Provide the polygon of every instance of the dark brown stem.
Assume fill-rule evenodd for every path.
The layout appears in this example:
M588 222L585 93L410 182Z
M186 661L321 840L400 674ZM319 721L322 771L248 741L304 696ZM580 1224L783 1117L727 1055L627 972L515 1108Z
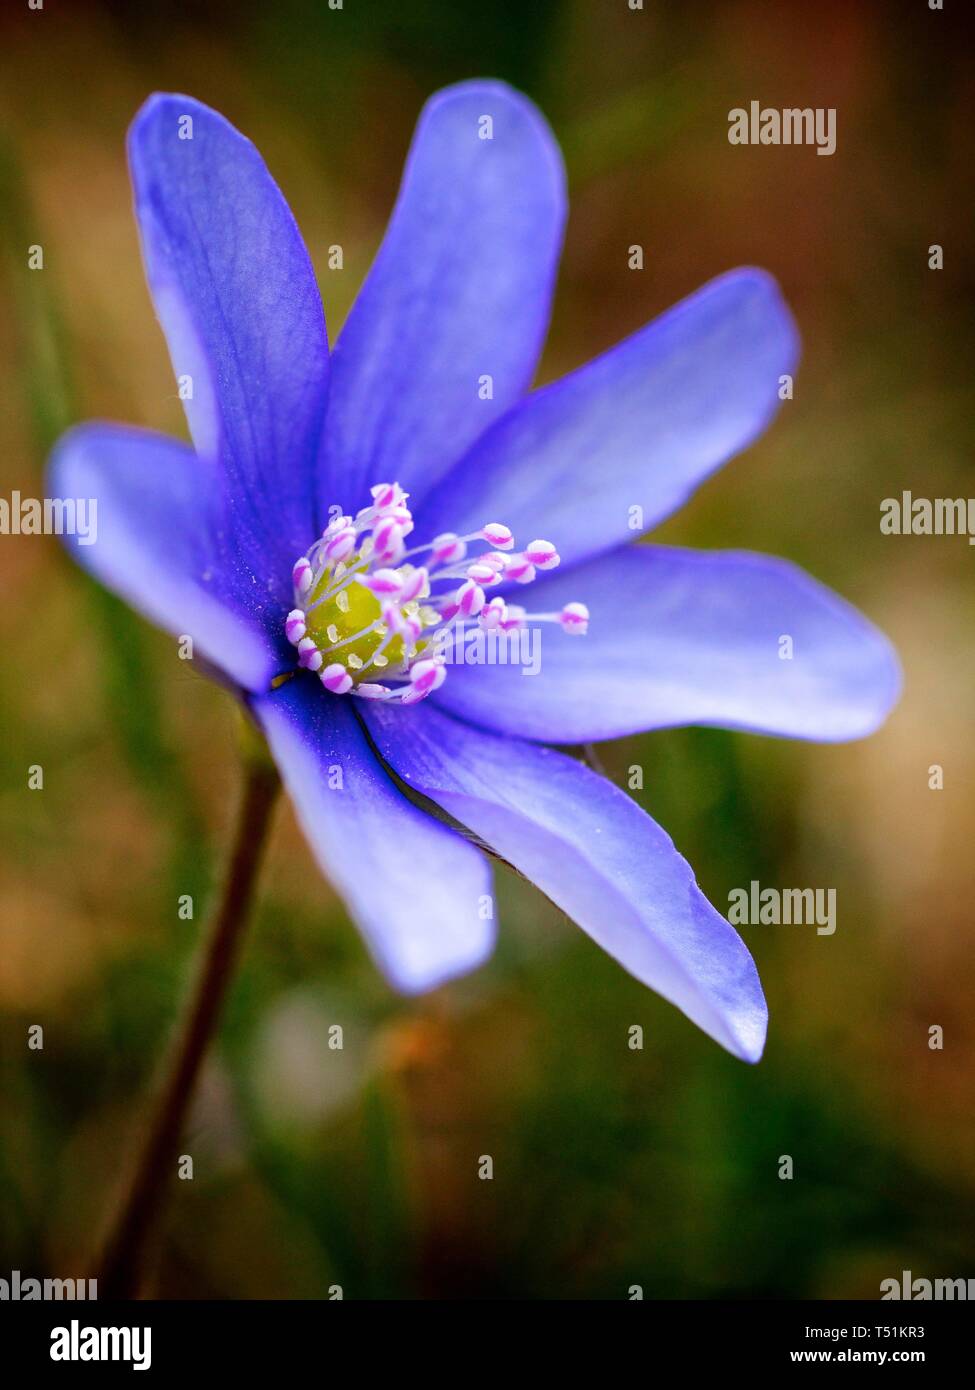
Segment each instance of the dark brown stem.
M278 774L270 763L255 756L248 760L230 859L222 889L206 938L197 979L169 1053L150 1126L123 1203L114 1223L97 1272L99 1299L137 1298L144 1276L147 1251L166 1196L189 1106L205 1053L214 1031L241 944L279 784Z

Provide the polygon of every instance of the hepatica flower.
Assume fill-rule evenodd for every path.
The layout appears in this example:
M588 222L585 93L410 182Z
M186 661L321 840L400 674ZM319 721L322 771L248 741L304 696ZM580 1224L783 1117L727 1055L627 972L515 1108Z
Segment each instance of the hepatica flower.
M254 146L216 113L184 95L152 96L130 129L129 155L147 277L186 406L193 447L148 431L94 422L62 439L52 461L51 494L98 498L99 541L74 552L85 567L171 634L193 636L196 651L237 691L264 734L320 866L339 889L384 973L404 992L424 991L480 963L494 946L488 849L521 871L627 969L737 1056L754 1062L764 1046L767 1010L753 960L728 921L707 902L667 834L620 789L554 748L692 722L822 741L860 738L879 726L898 694L898 666L886 639L853 609L789 563L757 554L627 544L675 511L705 477L764 430L797 356L797 331L772 279L752 268L727 273L589 364L541 390L529 390L546 329L566 209L560 152L542 118L527 100L499 83L471 82L436 94L422 113L386 236L338 341L330 351L319 290L295 221ZM542 638L537 675L515 662L447 662L447 642L459 633Z

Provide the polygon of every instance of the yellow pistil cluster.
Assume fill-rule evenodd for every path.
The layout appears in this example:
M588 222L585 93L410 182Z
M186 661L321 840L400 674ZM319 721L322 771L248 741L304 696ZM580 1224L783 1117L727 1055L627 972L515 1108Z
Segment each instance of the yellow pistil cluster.
M390 626L382 619L383 602L369 589L353 580L317 606L312 606L350 570L356 568L356 556L349 565L339 564L334 569L326 569L308 599L307 633L322 653L325 662L340 661L345 665L354 682L380 679L380 673L400 668L406 656L421 653L428 644L421 638L407 654L402 636L397 634L387 641ZM398 606L401 616L415 618L424 626L432 626L440 619L437 613L414 600Z

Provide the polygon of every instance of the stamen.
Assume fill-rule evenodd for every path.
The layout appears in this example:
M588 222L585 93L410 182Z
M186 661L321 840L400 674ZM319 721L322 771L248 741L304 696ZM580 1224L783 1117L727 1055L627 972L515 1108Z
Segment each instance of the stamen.
M306 630L305 614L302 610L296 608L289 613L285 623L285 633L288 641L295 645L305 636Z
M466 545L464 541L453 533L446 533L437 537L431 545L431 563L435 565L452 564L464 558L466 554Z
M316 672L328 693L412 705L439 689L448 674L439 639L473 624L488 632L513 633L536 621L557 623L567 635L583 635L590 616L584 604L570 602L558 613L532 615L499 595L488 600L484 591L504 583L530 584L539 570L554 569L561 560L553 543L538 539L516 554L511 529L493 521L467 536L448 532L407 551L405 541L415 528L407 495L396 482L371 487L372 504L352 516L336 515L291 570L295 604L284 620L285 637L297 650L297 667ZM468 547L479 542L489 547L468 558ZM383 681L364 679L369 671L382 672ZM422 553L428 558L418 566L409 561Z
M525 558L537 568L544 570L555 568L560 562L560 558L554 546L550 542L542 540L534 540L526 549L524 553Z
M506 632L518 630L524 627L526 623L527 614L525 609L516 605L508 605L506 616L501 623L501 629Z
M473 580L482 585L493 585L501 582L501 575L493 565L482 562L476 562L468 566L466 573L469 579Z
M338 695L343 695L349 692L353 686L353 678L348 673L345 666L341 663L333 663L321 670L320 677L323 686L331 692Z
M303 556L296 563L292 572L293 585L297 594L301 595L305 594L310 590L313 580L313 570L308 558Z
M331 564L348 559L355 552L357 541L357 534L355 528L350 524L339 529L326 540L324 547L324 554L327 562Z
M322 667L323 657L314 640L306 636L298 643L299 665L306 669L317 671Z
M559 622L564 632L571 635L584 635L588 632L589 612L587 606L579 602L570 602L564 606L559 616Z
M484 606L485 596L482 588L474 580L469 580L456 591L455 599L460 616L467 617L476 616Z
M446 669L442 663L434 660L425 660L415 664L410 673L411 688L402 694L402 703L413 703L424 698L438 688L446 677Z
M498 596L489 601L482 610L479 616L479 622L481 627L486 630L500 628L504 622L507 614L507 607L503 599Z
M499 523L490 523L482 529L480 534L490 545L499 550L509 550L513 548L514 540L512 533L509 528Z
M521 584L528 584L534 580L536 572L535 567L527 557L522 555L514 557L506 568L505 577Z
M357 582L374 594L381 597L398 596L403 586L402 577L393 569L385 568L378 570L371 574L357 576Z

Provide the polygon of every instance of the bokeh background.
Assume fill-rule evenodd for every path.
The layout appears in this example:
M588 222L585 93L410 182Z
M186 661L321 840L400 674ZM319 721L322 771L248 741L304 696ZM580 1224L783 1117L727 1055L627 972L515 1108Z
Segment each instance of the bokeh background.
M745 927L770 1000L770 1043L758 1068L739 1064L621 970L529 886L500 871L501 944L494 961L471 978L412 1003L389 992L281 805L258 909L184 1148L195 1156L195 1180L175 1184L152 1287L168 1297L323 1297L338 1282L348 1297L625 1298L632 1283L650 1297L876 1297L882 1277L974 1275L973 1011L975 554L962 538L882 537L879 501L906 488L926 497L971 495L971 185L975 120L969 50L958 16L915 3L654 3L634 13L624 0L443 0L247 3L53 3L33 13L23 0L0 19L1 492L41 496L44 458L62 427L95 415L186 433L164 347L143 282L124 161L124 128L150 90L181 89L215 105L256 141L293 207L317 266L333 337L379 242L419 106L436 87L472 75L505 77L539 100L565 149L573 206L542 381L578 365L720 271L755 262L778 275L804 333L797 392L766 437L712 480L659 535L675 543L780 551L845 593L894 636L906 670L906 695L885 730L860 745L808 746L710 730L667 731L597 750L608 776L646 769L639 800L673 835L719 908L739 884L835 887L839 901L835 936L806 927ZM0 708L0 1270L82 1275L136 1141L152 1074L175 1016L219 865L236 789L234 712L228 698L175 659L174 645L75 570L52 538L0 538ZM837 107L838 152L729 146L727 112L755 98L767 106ZM44 245L44 271L27 271L27 246ZM195 896L196 920L178 920L177 897ZM327 246L345 246L345 270L327 269ZM630 244L646 247L645 271L627 268ZM27 790L27 767L43 764L44 791ZM475 1176L482 1153L495 1157L493 1183ZM44 1026L44 1051L27 1050L27 1028ZM944 245L945 269L928 269L930 244ZM344 1051L327 1048L331 1024L345 1027ZM627 1049L631 1024L645 1028L644 1050ZM944 790L929 790L930 765L944 767ZM777 1177L782 1154L794 1158L794 1180ZM943 1051L928 1048L930 1026L944 1028Z

